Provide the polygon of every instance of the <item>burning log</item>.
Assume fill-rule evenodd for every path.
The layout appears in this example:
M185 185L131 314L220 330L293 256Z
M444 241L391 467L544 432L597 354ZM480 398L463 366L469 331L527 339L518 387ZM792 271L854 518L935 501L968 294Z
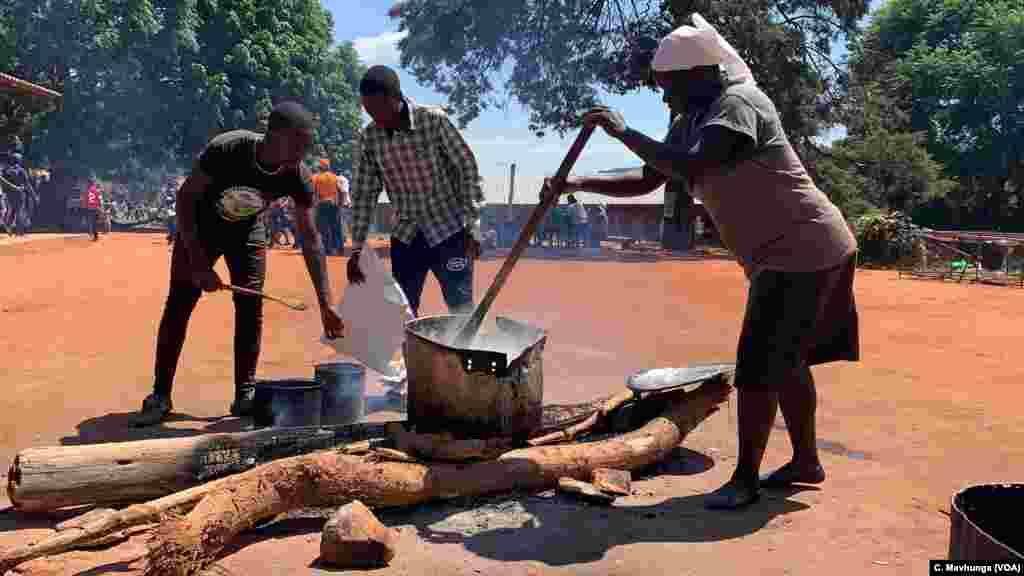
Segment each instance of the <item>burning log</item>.
M335 451L296 457L267 464L225 480L216 490L208 492L187 516L165 520L153 535L146 571L146 576L182 576L195 574L205 568L236 535L260 521L294 509L342 505L356 499L376 508L402 506L437 500L518 490L537 490L557 486L560 477L589 480L595 468L638 470L661 460L728 397L730 386L723 381L708 383L667 403L666 411L636 431L602 441L579 444L525 448L504 453L496 460L467 465L372 462Z

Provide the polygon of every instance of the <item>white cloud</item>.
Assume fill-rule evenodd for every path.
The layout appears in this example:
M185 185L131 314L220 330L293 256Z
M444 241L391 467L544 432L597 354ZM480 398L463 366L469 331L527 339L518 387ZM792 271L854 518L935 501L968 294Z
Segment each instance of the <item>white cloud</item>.
M361 37L354 40L353 45L363 62L368 66L377 65L398 66L400 59L397 43L406 36L408 32L391 32L369 37Z

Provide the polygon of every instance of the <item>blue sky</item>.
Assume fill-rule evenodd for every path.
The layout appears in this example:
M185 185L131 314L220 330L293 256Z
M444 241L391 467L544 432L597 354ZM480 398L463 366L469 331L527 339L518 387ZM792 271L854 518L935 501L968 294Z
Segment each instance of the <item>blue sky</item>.
M528 113L513 102L506 110L488 110L464 130L464 135L476 154L488 202L507 202L509 162L517 163L516 202L533 202L536 198L544 176L552 174L557 168L574 135L562 139L553 134L539 140L528 130ZM392 66L399 72L405 93L418 102L430 104L445 104L444 97L418 84L412 76L399 68L396 42L401 38L397 31L397 23L385 15L393 0L322 0L324 6L334 15L336 42L352 41L366 65L383 64ZM648 89L624 96L603 95L603 103L620 111L630 126L655 138L663 137L667 129L667 110L661 100L661 95ZM592 138L576 165L574 173L588 173L603 169L641 165L637 157L599 130ZM660 190L650 195L630 201L659 203L663 200ZM872 0L872 7L876 8L882 0ZM588 201L587 194L581 200Z

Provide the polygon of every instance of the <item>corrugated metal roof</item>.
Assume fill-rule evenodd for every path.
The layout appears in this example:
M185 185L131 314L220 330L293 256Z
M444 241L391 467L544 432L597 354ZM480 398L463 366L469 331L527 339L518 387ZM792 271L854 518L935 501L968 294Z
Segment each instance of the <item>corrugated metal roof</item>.
M9 91L40 97L51 98L55 99L62 97L61 93L49 89L4 73L0 73L0 90Z

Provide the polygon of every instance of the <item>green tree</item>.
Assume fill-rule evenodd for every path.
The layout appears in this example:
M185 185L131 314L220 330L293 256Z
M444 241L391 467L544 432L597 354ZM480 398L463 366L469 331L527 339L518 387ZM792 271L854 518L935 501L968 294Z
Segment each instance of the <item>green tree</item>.
M214 133L237 128L261 129L274 102L288 98L302 100L319 118L316 145L343 170L351 163L350 141L362 122L355 87L362 68L351 44L332 45L333 20L317 0L50 0L46 3L0 0L0 28L15 31L13 55L9 57L15 74L65 93L60 111L35 118L29 151L33 160L52 164L60 181L94 173L136 183L140 196L148 184L142 174L169 174L187 169L196 153ZM5 58L4 43L0 41L0 58Z
M461 123L468 123L486 108L502 105L511 96L530 110L531 129L539 133L552 128L561 134L575 126L580 113L598 101L599 89L621 94L643 87L647 78L644 70L658 39L682 23L688 23L691 12L701 12L748 60L760 83L775 100L793 140L800 147L832 121L830 96L836 96L840 69L829 59L830 45L835 40L857 32L857 20L867 12L867 0L642 0L627 2L623 0L545 0L513 2L426 0L405 0L391 11L408 35L400 42L401 62L420 81L445 95Z
M926 133L929 153L945 166L947 175L959 178L964 188L951 195L957 216L964 209L972 209L974 220L986 226L1007 225L1010 208L1018 207L1014 215L1018 226L1023 225L1021 164L1024 158L1020 143L1024 133L1024 6L1017 0L890 0L875 16L861 43L854 46L851 64L853 83L876 82L898 111L903 130Z
M861 199L866 205L908 212L935 199L942 199L957 186L956 182L947 178L943 172L943 166L932 157L927 149L927 132L911 132L902 127L907 121L891 100L880 89L876 81L851 87L844 111L850 136L833 144L829 160L863 179Z

